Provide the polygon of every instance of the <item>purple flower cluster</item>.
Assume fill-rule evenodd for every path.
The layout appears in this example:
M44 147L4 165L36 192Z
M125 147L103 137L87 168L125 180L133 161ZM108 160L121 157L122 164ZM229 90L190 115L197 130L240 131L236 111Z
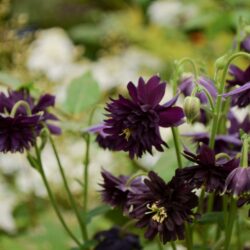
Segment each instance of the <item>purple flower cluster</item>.
M40 97L37 102L31 96L27 90L23 89L16 91L8 91L8 94L0 93L0 151L5 153L8 152L22 152L26 149L27 150L34 145L36 138L40 133L45 123L51 133L56 134L60 134L61 132L60 128L50 122L53 121L58 121L57 117L48 111L48 107L54 106L55 101L55 97L47 94Z

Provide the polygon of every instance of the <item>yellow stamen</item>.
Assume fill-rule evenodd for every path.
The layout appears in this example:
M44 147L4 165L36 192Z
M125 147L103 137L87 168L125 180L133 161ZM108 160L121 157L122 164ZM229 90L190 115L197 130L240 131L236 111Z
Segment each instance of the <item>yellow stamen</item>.
M147 214L155 213L152 217L153 220L159 223L163 223L163 222L167 217L167 213L165 208L163 207L158 207L156 204L156 203L151 204L153 205L147 204L147 208L152 211L149 211L145 213Z
M131 135L131 130L129 128L125 128L127 129L124 129L122 133L121 134L121 135L125 135L125 139L128 141Z

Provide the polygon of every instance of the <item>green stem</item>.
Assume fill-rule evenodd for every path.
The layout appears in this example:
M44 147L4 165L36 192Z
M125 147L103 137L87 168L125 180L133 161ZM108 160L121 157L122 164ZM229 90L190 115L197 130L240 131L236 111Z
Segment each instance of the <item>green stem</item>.
M30 115L28 116L32 115L31 109L29 104L25 101L23 100L19 100L21 101L16 102L11 111L11 112L10 116L13 117L14 117L19 107L22 106L24 107L27 113L27 115Z
M215 107L214 106L214 102L212 97L208 90L204 87L202 87L202 91L206 94L206 98L207 97L212 111L214 111Z
M53 139L51 135L49 135L49 139L52 146L53 151L55 155L56 159L63 181L67 194L72 206L75 213L81 229L82 236L84 241L87 241L87 233L86 226L82 221L80 213L78 209L75 201L68 185L67 181L63 168L60 158Z
M240 222L240 218L239 213L236 219L236 230L237 234L236 232L237 236L237 249L242 249L242 245L241 241L242 243L241 237L241 233Z
M185 232L186 238L185 236L186 240L186 244L187 250L193 250L192 230L189 224L187 223L189 222L185 222Z
M192 59L187 57L182 59L178 62L178 66L179 68L182 64L187 63L191 64L191 67L192 65L195 80L197 83L198 77L198 70L196 65Z
M164 248L160 240L158 238L157 242L158 248L160 250L164 250Z
M172 249L173 250L177 250L176 246L175 241L170 241L170 242Z
M86 219L86 217L88 206L88 184L89 166L89 162L90 144L90 136L88 133L86 136L85 142L86 140L86 148L84 160L83 162L84 166L84 180L83 197L83 212ZM86 229L86 234L88 240L88 234Z
M211 212L213 208L214 203L215 193L214 192L210 194L209 193L208 199L208 203L207 212Z
M179 135L178 130L175 128L173 127L171 128L174 141L175 150L178 164L178 168L182 168L181 152L180 150Z
M199 203L197 209L197 213L201 213L203 209L203 206L205 198L205 190L204 186L202 186L201 191L201 193L199 199Z
M209 146L210 148L214 148L216 133L217 135L218 125L218 121L221 113L222 95L224 93L225 83L226 78L228 70L229 67L231 62L236 58L242 56L244 56L250 58L250 54L248 53L242 52L238 52L230 56L223 70L221 81L218 91L218 95L216 103L214 117L213 121L212 126L210 137ZM216 81L217 83L217 79L215 79Z
M81 246L81 245L80 241L76 238L67 225L64 220L59 210L55 199L53 195L46 177L43 167L42 163L41 158L40 152L36 143L35 144L35 150L37 158L37 169L38 169L40 173L46 188L49 198L54 209L61 223L65 230L68 234L74 241L80 248Z
M237 205L236 201L232 196L231 199L229 214L228 222L226 226L226 231L225 246L224 250L229 250L232 234L234 225L234 221L236 217L237 211Z
M243 137L242 153L241 158L240 166L243 167L248 167L248 151L249 139L247 134L246 133Z

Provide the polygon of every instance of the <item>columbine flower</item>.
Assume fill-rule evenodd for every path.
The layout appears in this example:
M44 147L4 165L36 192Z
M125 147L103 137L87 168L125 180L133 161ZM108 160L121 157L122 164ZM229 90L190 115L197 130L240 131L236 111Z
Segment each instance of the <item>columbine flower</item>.
M223 97L227 97L231 96L232 100L232 104L233 106L237 106L241 108L245 107L250 104L250 66L244 71L234 65L230 65L229 73L235 78L231 80L226 81L228 82L230 86L240 85L241 86L223 95Z
M9 91L7 95L0 93L0 130L1 128L0 137L0 152L22 152L27 149L34 145L36 138L40 133L43 126L42 123L46 123L50 131L55 134L60 134L60 129L56 126L48 122L51 120L57 120L57 118L53 115L47 111L47 108L54 105L54 97L50 95L45 95L41 97L37 103L33 99L26 90L21 90L17 91ZM13 107L20 101L24 101L27 106L23 105L18 106L14 112Z
M110 229L110 230L98 232L94 237L94 239L98 241L98 245L93 249L95 250L138 250L142 249L138 236L134 234L122 232L119 228L115 227L114 227Z
M207 192L219 192L223 191L226 179L230 172L238 166L238 160L234 159L228 160L222 159L216 160L215 156L215 152L207 146L203 145L200 149L200 154L196 155L187 150L188 149L184 150L184 156L189 160L197 164L193 165L195 166L188 167L181 169L176 170L176 174L177 178L180 178L191 185L195 188L199 188L203 185Z
M243 197L250 196L250 167L238 167L234 169L228 176L225 183L225 191L226 191L233 194L234 196L238 196Z
M116 141L116 150L122 150L128 152L131 158L135 156L141 157L143 153L148 152L152 154L152 148L154 147L159 151L163 151L163 146L168 146L162 139L159 131L159 127L171 127L180 125L184 116L183 110L179 107L171 107L175 104L177 97L162 105L159 104L165 94L166 83L160 82L160 78L157 76L152 76L146 84L142 78L139 79L137 88L131 81L127 86L130 98L126 98L120 95L118 100L111 99L112 103L107 104L106 110L108 111L107 117L109 118L105 122L105 127L104 132L109 135L112 140Z
M172 179L169 183L165 183L157 174L151 171L148 175L148 179L143 180L148 189L139 194L132 195L130 199L130 204L132 205L133 209L129 215L139 221L135 225L142 228L146 227L147 229L144 235L147 239L153 239L158 233L161 240L164 244L169 241L184 238L184 223L187 221L192 221L193 215L192 209L197 205L197 196L192 192L190 187L183 182L179 182L178 179Z
M113 207L117 207L117 206L121 207L124 211L124 212L128 212L129 206L128 202L128 198L131 192L136 192L137 194L140 190L144 190L144 186L145 186L140 177L136 178L130 183L128 183L129 177L130 176L119 175L121 176L116 177L112 175L112 174L105 170L102 171L103 183L100 185L104 188L101 191L103 201L109 204Z

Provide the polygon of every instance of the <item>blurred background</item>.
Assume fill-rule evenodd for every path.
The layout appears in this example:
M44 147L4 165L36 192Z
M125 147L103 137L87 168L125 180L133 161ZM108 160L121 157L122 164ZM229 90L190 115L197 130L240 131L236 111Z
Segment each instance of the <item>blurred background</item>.
M104 116L103 106L109 97L125 90L128 81L136 82L139 76L147 78L154 74L159 74L165 80L170 80L174 60L186 57L191 57L197 60L203 73L212 76L214 60L233 47L239 17L250 22L250 2L246 0L182 0L54 0L0 0L0 89L15 88L24 83L35 95L46 92L56 95L56 112L60 118L63 134L56 140L71 189L81 205L82 197L81 177L83 172L83 155L86 145L78 132L88 127L88 118L93 106L98 106L94 119L94 123L100 122ZM45 189L39 175L31 168L23 155L15 154L0 154L0 250L68 250L72 244L59 223L48 201ZM154 157L146 155L140 161L130 162L124 153L113 153L99 149L93 138L91 143L90 182L90 209L100 208L97 212L103 215L93 219L90 224L91 235L114 224L123 224L126 220L119 211L111 211L101 204L99 193L100 171L102 167L118 174L131 174L138 164L148 167L154 166L155 171L161 170L166 180L171 178L176 167L174 152L172 147L164 154L155 153ZM46 172L64 215L71 228L78 234L76 222L65 194L51 148L47 146L43 153ZM170 130L163 134L172 145ZM172 96L171 85L167 89L168 98ZM192 129L203 129L197 125ZM155 249L149 245L148 249ZM187 129L184 125L182 131Z

